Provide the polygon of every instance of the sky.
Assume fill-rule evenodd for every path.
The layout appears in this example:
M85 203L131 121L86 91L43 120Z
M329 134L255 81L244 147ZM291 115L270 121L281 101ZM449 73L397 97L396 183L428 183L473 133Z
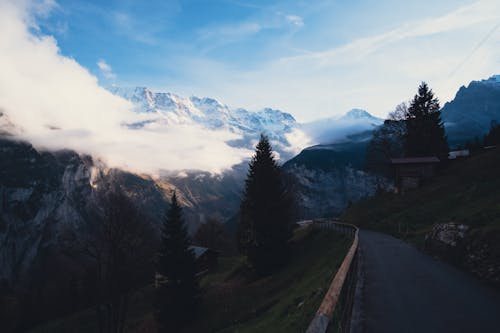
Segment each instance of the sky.
M500 0L422 0L418 1L374 0L331 1L323 0L292 1L190 0L108 1L45 0L54 4L49 13L38 19L40 32L55 37L61 54L72 58L99 78L100 85L146 86L159 91L168 91L187 96L193 95L214 97L233 107L243 107L254 110L271 107L290 112L300 121L310 121L344 113L351 108L362 108L382 118L398 104L412 97L421 81L427 81L443 103L452 99L460 86L468 84L472 80L483 79L500 72Z
M152 174L162 170L179 171L189 169L219 173L250 157L251 151L230 146L227 142L240 138L236 134L223 130L213 131L191 124L160 128L152 126L130 131L126 124L144 121L144 115L134 112L131 103L110 93L104 86L146 86L158 91L166 91L188 96L213 97L231 106L254 110L270 107L292 113L298 121L305 122L342 114L353 108L362 108L382 118L398 104L411 98L422 80L428 82L442 102L452 99L459 86L500 73L500 0L476 0L404 1L386 0L318 1L251 1L229 0L150 1L0 0L0 110L15 126L16 135L43 149L72 149L102 159L107 165Z

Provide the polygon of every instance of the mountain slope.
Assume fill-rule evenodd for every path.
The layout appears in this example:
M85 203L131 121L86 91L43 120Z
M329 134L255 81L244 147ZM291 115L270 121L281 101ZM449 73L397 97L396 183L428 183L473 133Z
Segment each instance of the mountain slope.
M462 86L458 91L454 99L444 105L441 111L450 145L453 147L463 143L469 140L473 140L476 136L480 138L489 131L490 125L492 121L500 121L500 75L495 75L486 80L477 81L473 81L466 87Z
M284 164L284 170L293 175L297 185L297 194L302 218L310 218L330 216L338 216L348 206L353 202L374 194L379 187L385 188L390 186L390 182L384 178L365 171L365 164L367 149L374 130L383 123L382 119L373 116L363 109L352 109L342 116L320 120L304 125L304 131L309 134L318 142L323 143L303 149L299 154Z
M500 179L496 175L500 167L500 149L496 148L482 151L467 159L455 161L441 174L422 187L401 195L390 193L383 193L359 202L347 209L342 218L351 223L392 234L398 237L410 240L423 247L434 255L440 256L462 267L500 287L500 207L498 198L500 197Z
M364 171L364 167L367 147L371 134L371 130L357 134L349 136L347 141L325 145L319 145L307 148L284 165L284 169L293 175L297 183L299 204L303 218L309 218L331 216L337 216L351 203L374 194L379 187L389 187L389 182L385 178Z
M95 161L90 156L80 155L72 151L45 152L36 150L28 143L16 141L11 138L0 137L0 267L0 280L10 284L24 284L29 276L29 272L41 260L52 260L44 257L46 253L60 253L68 243L78 238L85 230L93 211L97 207L96 194L102 184L113 184L120 187L127 195L133 198L134 205L138 208L145 220L154 225L159 225L165 209L168 205L167 199L168 193L156 185L151 179L114 169L109 169Z

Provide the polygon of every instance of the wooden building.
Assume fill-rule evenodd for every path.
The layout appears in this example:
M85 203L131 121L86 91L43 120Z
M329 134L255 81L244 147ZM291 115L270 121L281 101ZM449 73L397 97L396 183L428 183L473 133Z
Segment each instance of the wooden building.
M217 266L218 262L218 255L219 255L218 251L213 250L205 247L195 246L190 246L190 249L192 249L195 255L197 267L199 273L204 273L204 272L213 270Z
M436 157L407 157L405 158L391 158L391 165L394 172L394 176L396 191L398 193L404 193L406 190L419 187L426 180L433 177L435 175L437 167L441 161Z

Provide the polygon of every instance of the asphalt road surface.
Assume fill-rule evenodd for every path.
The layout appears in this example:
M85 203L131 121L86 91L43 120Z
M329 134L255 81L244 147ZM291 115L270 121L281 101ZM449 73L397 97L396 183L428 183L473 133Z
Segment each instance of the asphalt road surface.
M362 332L370 333L441 332L459 333L500 332L500 292L483 285L472 276L420 252L405 242L384 234L361 230L360 235L362 279L360 314L362 319L358 326Z

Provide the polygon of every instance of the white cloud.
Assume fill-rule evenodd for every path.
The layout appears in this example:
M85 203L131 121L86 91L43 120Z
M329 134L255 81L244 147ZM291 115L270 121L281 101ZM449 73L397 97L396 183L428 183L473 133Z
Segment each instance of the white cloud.
M220 131L209 131L196 126L186 125L159 129L151 126L140 130L131 130L123 125L143 120L145 116L132 112L132 105L127 101L113 95L98 85L97 78L93 76L73 59L61 55L55 39L49 36L36 36L31 33L27 25L33 10L33 4L28 2L2 1L0 5L0 31L10 33L0 33L0 107L9 116L10 120L22 129L21 138L29 140L37 146L52 149L68 148L100 157L112 167L127 167L132 170L153 173L161 169L171 170L194 169L218 172L239 162L250 155L250 151L231 147L225 143L238 137L234 134ZM102 62L102 69L111 73L111 68Z
M97 65L101 72L104 77L108 79L112 79L116 78L116 75L113 73L112 68L104 59L100 59L99 61L98 59Z
M286 18L288 22L297 27L302 27L304 26L304 22L302 18L302 17L295 15L286 15L285 18Z
M300 129L294 129L289 133L285 134L285 137L290 144L290 147L284 147L284 150L294 155L295 155L301 152L301 150L314 144L316 144L319 142L314 142L308 134L304 131Z

